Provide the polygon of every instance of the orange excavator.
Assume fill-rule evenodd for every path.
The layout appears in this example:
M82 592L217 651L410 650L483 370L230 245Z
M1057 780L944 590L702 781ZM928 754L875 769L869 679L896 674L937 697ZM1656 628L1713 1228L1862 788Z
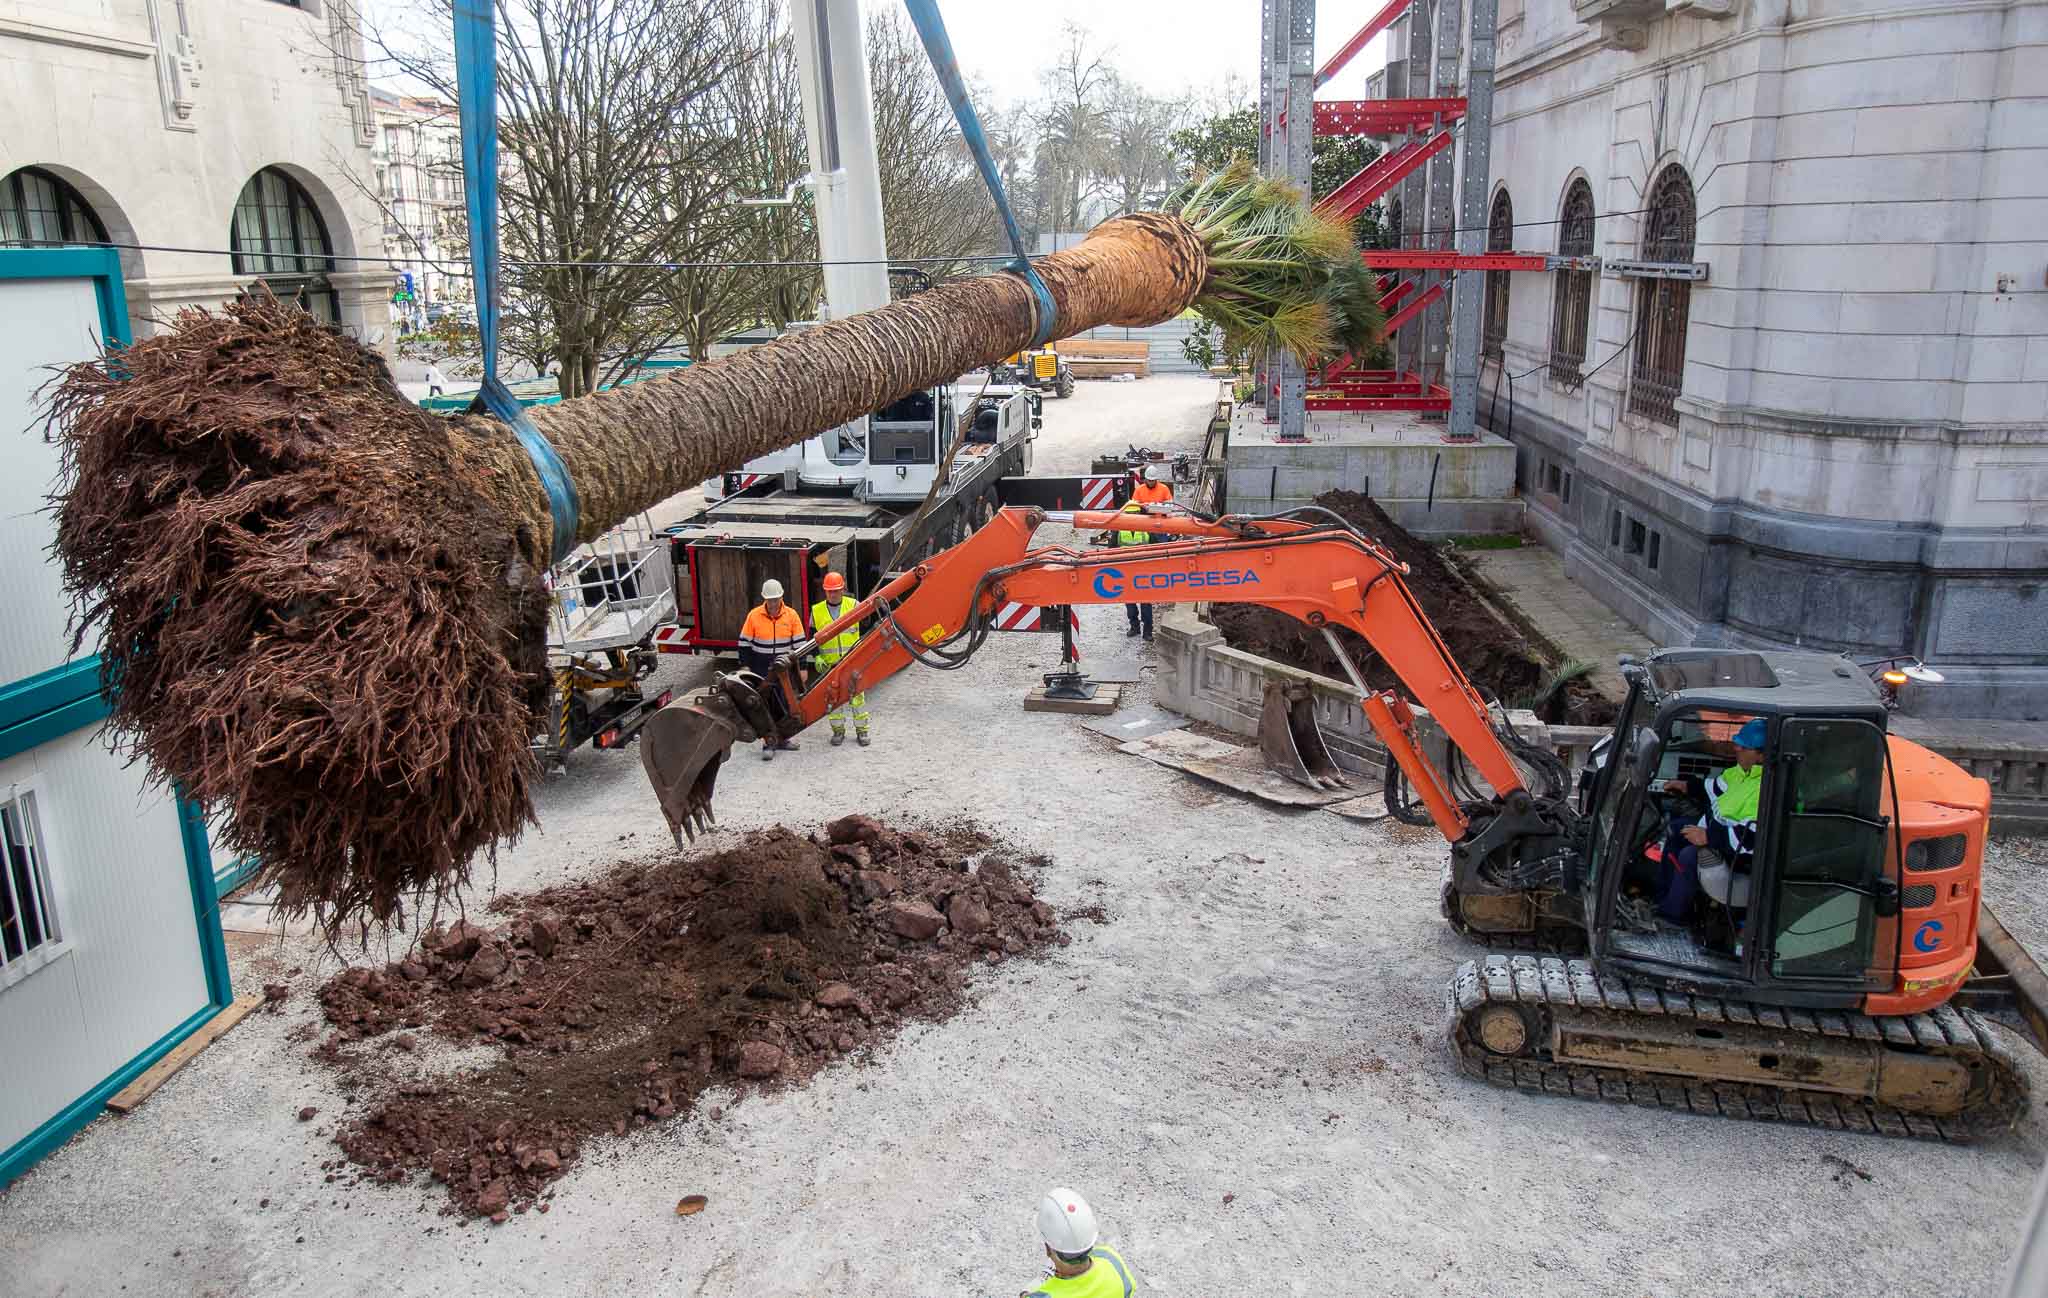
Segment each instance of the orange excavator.
M1657 1107L1965 1142L2010 1127L2028 1108L2028 1083L1990 1019L2000 1016L2048 1052L2048 979L1984 906L1979 883L1989 812L1989 785L1934 753L1887 732L1885 704L1865 670L1843 656L1683 648L1623 663L1629 697L1574 790L1555 756L1521 740L1467 677L1402 580L1405 564L1336 515L1313 507L1271 516L1196 517L1167 504L1144 511L1153 544L1098 550L1032 543L1044 522L1088 532L1135 527L1131 514L1007 507L965 541L888 580L815 638L870 628L830 670L807 675L804 646L764 675L741 671L655 714L642 733L642 759L678 843L709 825L717 771L738 740L792 735L909 664L959 668L983 641L1000 606L1192 601L1258 603L1321 629L1363 696L1362 707L1387 751L1384 787L1389 809L1411 823L1433 822L1451 845L1442 908L1456 930L1495 951L1459 966L1445 993L1448 1044L1464 1072L1501 1086ZM1761 725L1763 778L1745 851L1700 857L1695 895L1671 907L1667 851L1718 813L1700 794L1733 760L1738 729L1752 749ZM1367 687L1332 631L1356 631L1404 684L1408 696ZM1431 762L1420 739L1419 710L1450 741L1448 771ZM1321 738L1304 706L1288 735L1323 766Z

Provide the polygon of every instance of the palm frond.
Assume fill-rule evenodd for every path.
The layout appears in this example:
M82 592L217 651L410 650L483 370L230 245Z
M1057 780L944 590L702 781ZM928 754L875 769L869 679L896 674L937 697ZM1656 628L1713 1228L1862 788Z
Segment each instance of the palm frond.
M1195 174L1164 205L1198 231L1210 256L1209 279L1194 308L1219 327L1228 346L1243 348L1256 358L1290 353L1307 365L1347 351L1362 355L1375 347L1385 327L1374 279L1362 264L1348 225L1316 212L1299 187L1282 179L1259 175L1248 160L1240 156L1220 172Z

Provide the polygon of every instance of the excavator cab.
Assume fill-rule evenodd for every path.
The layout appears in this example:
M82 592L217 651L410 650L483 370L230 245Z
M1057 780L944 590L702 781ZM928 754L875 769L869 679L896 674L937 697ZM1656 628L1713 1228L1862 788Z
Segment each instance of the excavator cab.
M1625 668L1631 686L1605 765L1588 790L1585 902L1593 958L1629 976L1760 1002L1857 1007L1867 996L1892 991L1898 973L1901 903L1898 796L1891 774L1883 702L1865 672L1847 659L1817 654L1767 654L1698 648L1664 653ZM1715 778L1746 760L1762 770L1752 829L1746 816L1739 831L1723 822L1709 793ZM1760 759L1741 757L1735 738L1760 726L1764 735Z

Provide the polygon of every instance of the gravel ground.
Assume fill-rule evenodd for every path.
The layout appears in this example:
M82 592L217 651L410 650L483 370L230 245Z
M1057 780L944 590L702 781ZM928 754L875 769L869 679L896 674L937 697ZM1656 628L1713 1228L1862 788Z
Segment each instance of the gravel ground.
M1149 1294L1296 1293L1888 1295L1928 1273L1932 1224L1946 1291L1992 1293L2045 1144L2041 1116L1987 1147L1956 1149L1501 1093L1455 1076L1438 1042L1440 993L1455 962L1471 955L1435 915L1442 842L1426 832L1252 805L1115 750L1071 718L1022 712L1020 697L1055 657L1052 637L1002 636L959 673L909 672L871 692L877 745L831 749L817 735L771 766L740 753L720 781L721 834L863 812L906 824L970 819L1050 859L1039 892L1061 909L1101 904L1110 922L1069 921L1072 946L978 976L971 1008L788 1094L755 1099L597 1145L560 1185L553 1212L497 1227L452 1225L431 1191L326 1185L330 1124L352 1105L291 1035L316 1014L309 989L334 961L295 939L238 958L239 986L301 970L284 1014L251 1016L127 1119L101 1121L0 1198L0 1290L27 1293L723 1295L1014 1293L1037 1275L1032 1208L1046 1186L1069 1183L1088 1195ZM580 752L541 795L541 828L503 857L497 885L522 891L666 848L667 833L631 753ZM1049 403L1039 469L1081 467L1098 446L1192 444L1214 389L1207 382L1158 377L1131 385L1085 384L1071 401ZM2048 932L2042 842L2009 842L1994 849L1986 887L2015 931ZM1147 660L1113 615L1083 616L1083 664L1102 677L1147 677ZM672 1205L689 1192L709 1195L709 1210L682 1220Z

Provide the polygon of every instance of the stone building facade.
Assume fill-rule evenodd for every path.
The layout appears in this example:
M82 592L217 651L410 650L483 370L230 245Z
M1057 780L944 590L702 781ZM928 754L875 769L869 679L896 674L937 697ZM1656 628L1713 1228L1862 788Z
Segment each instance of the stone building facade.
M412 301L394 302L393 317L418 327L445 309L474 300L467 268L466 215L458 107L434 98L410 96L374 88L370 92L377 130L372 152L376 190L382 210L382 245L394 277L410 276Z
M128 302L138 334L182 305L216 306L262 280L376 346L388 341L392 274L379 263L349 259L383 255L377 202L366 190L375 127L356 12L348 0L0 0L0 240L140 244L120 252Z
M1480 418L1515 441L1528 520L1578 579L1660 642L1822 647L1861 657L1914 654L1947 674L1943 687L1908 686L1905 707L1929 715L2048 719L2048 3L1967 0L1501 0L1487 246L1602 257L1601 273L1494 273L1486 287ZM1702 281L1632 278L1613 262L1704 262Z

